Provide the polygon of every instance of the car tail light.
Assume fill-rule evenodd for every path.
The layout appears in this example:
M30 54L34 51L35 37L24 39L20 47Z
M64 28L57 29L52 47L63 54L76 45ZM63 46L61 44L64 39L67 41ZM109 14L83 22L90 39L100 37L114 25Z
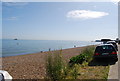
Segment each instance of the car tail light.
M113 52L110 54L117 54L117 52Z
M95 53L95 55L101 55L99 53Z

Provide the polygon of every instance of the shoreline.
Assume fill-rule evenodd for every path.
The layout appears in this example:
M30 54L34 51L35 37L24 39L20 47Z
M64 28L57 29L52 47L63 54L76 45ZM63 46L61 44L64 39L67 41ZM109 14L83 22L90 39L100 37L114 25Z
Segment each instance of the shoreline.
M0 57L1 58L9 57L16 56L27 55L32 54L41 53L41 50L40 52L36 52L26 53L15 54L17 55L4 56L2 54L2 57ZM71 49L76 48L80 48L80 47L80 46L78 47L74 47L66 48L62 49L62 50ZM61 50L61 49L56 49L58 50L52 50L48 51L50 50L46 51L42 51L42 53L47 52L53 51L57 51ZM95 45L84 45L86 46L82 46L81 47L94 46L97 46Z
M96 44L95 42L87 41L73 41L75 40L71 41L59 40L55 41L57 40L43 40L45 41L41 40L36 41L38 42L30 40L28 41L21 40L13 41L15 40L8 41L10 40L6 40L4 41L3 42L3 52L1 53L2 55L2 57L6 57L13 56L22 55L34 53L38 53L42 51L49 51L49 49L54 50L65 49L74 48L74 46L81 47L90 45L94 45ZM9 44L10 42L10 45L7 45L7 43ZM31 47L30 45L33 43L33 44Z
M47 54L57 52L55 51L59 51L60 50L56 50L54 51L50 51L39 53L41 52L37 53L34 53L22 55L16 56L2 57L2 69L8 71L13 78L14 79L42 79L45 75L45 59ZM77 47L73 48L65 49L62 50L62 55L65 60L66 58L66 61L69 61L70 58L74 56L79 55L82 50L87 47L89 46L85 46L83 47ZM97 46L95 45L88 45L91 46Z

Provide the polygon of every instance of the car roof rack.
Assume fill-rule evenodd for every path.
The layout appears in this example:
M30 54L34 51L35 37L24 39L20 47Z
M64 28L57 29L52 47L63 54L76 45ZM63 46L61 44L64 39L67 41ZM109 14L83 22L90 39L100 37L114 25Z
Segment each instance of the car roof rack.
M117 42L117 40L106 39L102 39L100 40L95 40L95 42L103 42L103 44L105 44L109 41L110 43L110 41L114 41Z

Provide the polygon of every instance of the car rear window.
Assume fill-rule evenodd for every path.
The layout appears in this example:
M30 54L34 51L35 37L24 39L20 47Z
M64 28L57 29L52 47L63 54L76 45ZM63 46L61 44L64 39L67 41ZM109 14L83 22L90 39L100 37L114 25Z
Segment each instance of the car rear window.
M114 51L115 50L113 46L109 45L102 45L104 46L100 46L96 47L96 50L94 51L98 51L109 50Z

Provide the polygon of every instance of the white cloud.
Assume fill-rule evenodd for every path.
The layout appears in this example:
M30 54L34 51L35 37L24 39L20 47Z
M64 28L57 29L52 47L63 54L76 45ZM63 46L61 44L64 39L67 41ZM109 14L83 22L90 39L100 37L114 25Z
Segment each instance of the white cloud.
M93 7L95 8L98 7L94 5Z
M4 1L7 2L13 2L15 0L0 0L4 2Z
M118 3L120 0L111 0L111 2L115 3L113 4L118 4Z
M111 0L111 2L119 2L120 0Z
M4 19L6 20L17 20L19 18L15 17L10 17L8 18Z
M5 6L23 6L29 4L26 2L6 2L2 4Z
M94 11L86 10L72 10L74 11L69 11L67 14L67 18L78 19L87 19L100 18L104 16L109 15L109 13L103 12Z

